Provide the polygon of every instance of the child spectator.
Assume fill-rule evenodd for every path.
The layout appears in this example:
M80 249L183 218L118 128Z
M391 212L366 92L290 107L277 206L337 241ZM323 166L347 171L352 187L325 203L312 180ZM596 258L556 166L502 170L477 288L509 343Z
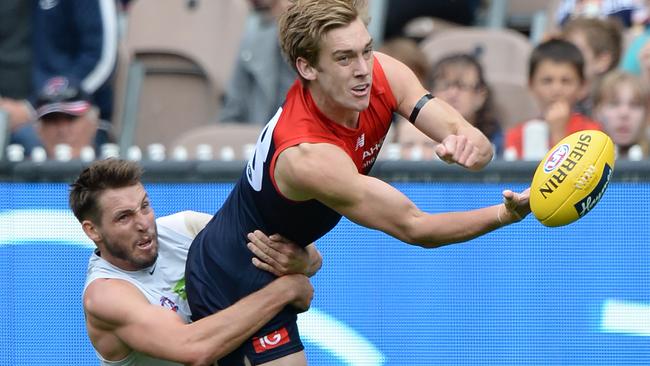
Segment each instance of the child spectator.
M639 160L648 157L648 143L646 135L646 122L648 115L650 92L647 86L638 77L621 71L614 71L606 74L596 91L594 101L594 117L601 122L606 133L611 137L617 148L618 158L633 160Z
M508 160L522 159L527 160L537 160L542 158L551 146L570 134L582 130L593 129L602 130L600 124L575 111L575 107L580 95L581 89L584 83L584 59L578 48L571 43L563 40L552 39L538 45L531 54L529 65L529 87L543 114L538 118L527 121L509 129L506 133L504 158Z
M492 93L485 80L482 67L474 56L467 54L452 54L441 59L432 67L430 86L433 94L448 103L461 113L463 117L481 131L494 145L496 158L503 155L503 134L493 100Z
M617 67L620 59L622 47L622 36L619 24L612 20L592 18L575 18L566 23L563 29L563 38L577 46L582 53L585 64L584 71L585 77L585 81L581 99L578 105L578 110L582 113L591 116L591 111L593 104L593 94L596 87L603 75Z
M429 160L433 158L435 145L430 138L416 128L408 121L395 112L393 115L393 127L385 142L388 143L397 142L400 146L400 158L408 160ZM419 47L416 41L407 37L400 36L385 41L378 50L378 51L391 56L407 65L415 74L424 86L428 78L429 65L425 54Z

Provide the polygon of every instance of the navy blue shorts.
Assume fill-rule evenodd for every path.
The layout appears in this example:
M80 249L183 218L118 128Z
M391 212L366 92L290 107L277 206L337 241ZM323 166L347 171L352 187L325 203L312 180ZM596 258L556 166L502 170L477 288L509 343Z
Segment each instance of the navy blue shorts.
M196 237L189 250L185 271L186 292L192 315L192 320L196 321L213 314L230 306L242 298L262 288L275 279L274 275L256 268L251 262L252 254L246 247L245 239L228 248L224 248L222 243L207 242L210 238L223 236L204 230ZM244 355L255 365L271 361L304 350L299 334L297 324L297 312L293 307L287 306L240 347L219 361L219 366L243 366Z

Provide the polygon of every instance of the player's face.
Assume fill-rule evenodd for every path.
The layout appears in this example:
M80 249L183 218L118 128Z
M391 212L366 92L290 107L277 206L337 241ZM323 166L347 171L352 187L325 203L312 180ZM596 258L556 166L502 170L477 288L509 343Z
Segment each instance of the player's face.
M96 226L101 238L98 246L102 252L102 257L121 268L127 270L139 270L153 265L157 258L158 252L157 231L154 213L147 194L141 183L136 185L117 189L109 189L101 195L99 202L102 213L101 224Z
M572 105L579 100L582 83L574 66L569 63L564 62L560 63L549 60L543 60L538 65L530 81L530 88L538 101L543 111L547 110L553 104L557 102L567 102Z
M630 146L635 144L642 138L646 115L646 107L641 99L635 93L631 85L625 84L618 85L615 91L610 99L605 101L596 107L596 118L602 122L606 131L617 145L624 146Z
M326 114L339 115L347 111L361 112L367 108L369 104L372 79L373 58L372 49L372 40L362 20L358 19L347 26L334 29L325 34L321 42L321 48L315 80L311 81L314 93L314 97Z

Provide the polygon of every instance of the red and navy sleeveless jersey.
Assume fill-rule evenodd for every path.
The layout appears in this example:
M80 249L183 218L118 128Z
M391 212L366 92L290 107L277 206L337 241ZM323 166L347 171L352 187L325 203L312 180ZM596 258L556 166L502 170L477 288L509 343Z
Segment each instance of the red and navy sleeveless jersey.
M221 208L212 220L196 239L192 247L207 256L227 272L238 271L237 266L250 262L251 254L245 246L247 233L258 229L268 234L278 233L298 244L304 246L316 240L328 232L339 222L341 215L316 200L294 201L286 198L278 191L272 174L279 154L288 148L303 143L331 143L343 149L355 163L360 173L367 174L375 161L391 123L392 115L396 108L396 102L379 62L375 58L369 107L360 113L357 128L353 129L347 128L330 120L319 110L306 87L297 80L288 93L284 104L259 135L254 156L248 163L244 173L233 189Z
M264 223L271 224L270 232L278 232L300 244L305 245L315 240L333 228L340 219L340 215L317 201L296 202L283 197L277 188L273 174L278 156L286 149L302 143L330 143L343 149L352 160L361 174L367 174L374 163L390 126L392 115L396 108L396 102L379 62L375 58L369 107L360 113L357 128L351 129L329 120L318 108L308 90L300 81L296 81L288 93L286 101L266 127L258 140L255 157L247 164L245 182L239 182L243 187L242 197L256 207Z

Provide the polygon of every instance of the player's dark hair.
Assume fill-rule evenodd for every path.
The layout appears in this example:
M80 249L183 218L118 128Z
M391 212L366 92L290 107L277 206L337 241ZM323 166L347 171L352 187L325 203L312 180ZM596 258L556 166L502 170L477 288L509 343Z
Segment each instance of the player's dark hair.
M82 223L85 218L98 223L101 219L101 210L99 206L99 197L106 190L127 187L135 185L140 182L143 173L142 169L137 163L125 160L110 158L111 159L99 160L94 162L82 171L78 178L70 186L69 205L76 218Z
M584 82L584 59L582 54L578 48L568 41L557 39L551 39L536 46L532 52L529 62L529 80L532 80L540 63L544 61L551 61L557 63L566 63L573 66L580 80Z

